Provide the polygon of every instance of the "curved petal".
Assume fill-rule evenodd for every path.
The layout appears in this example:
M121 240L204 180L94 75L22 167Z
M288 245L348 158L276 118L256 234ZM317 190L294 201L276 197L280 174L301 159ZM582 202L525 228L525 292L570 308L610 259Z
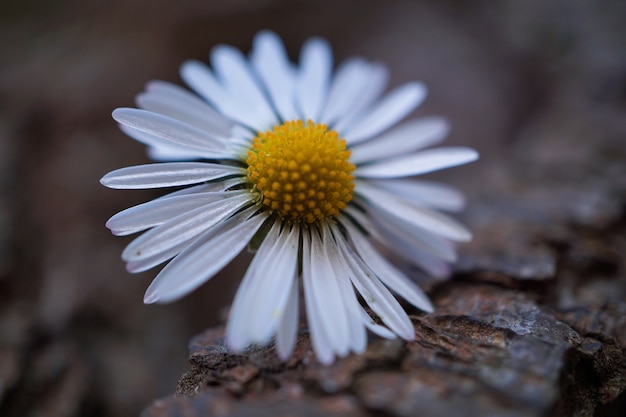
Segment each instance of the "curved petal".
M377 161L391 157L407 154L441 142L446 136L449 130L449 125L446 120L440 117L429 117L408 121L393 128L389 131L369 141L357 144L351 148L351 161L356 164L360 164L373 161Z
M144 303L166 303L174 301L188 294L211 278L235 257L248 243L252 237L267 218L267 214L263 213L250 217L258 208L251 207L210 230L199 238L176 257L160 272L150 285L144 297Z
M369 178L393 178L417 175L464 164L474 161L478 159L478 154L474 149L463 147L446 147L428 150L412 154L363 166L359 166L355 171L355 176Z
M427 92L426 88L423 84L416 82L412 82L399 87L392 91L365 114L360 117L358 122L353 124L343 135L349 145L364 141L374 136L387 129L402 119L417 107L425 99Z
M246 173L242 168L219 164L198 162L165 162L134 166L118 169L110 172L101 178L100 183L109 188L120 189L144 189L169 187L194 184L231 176L241 176Z

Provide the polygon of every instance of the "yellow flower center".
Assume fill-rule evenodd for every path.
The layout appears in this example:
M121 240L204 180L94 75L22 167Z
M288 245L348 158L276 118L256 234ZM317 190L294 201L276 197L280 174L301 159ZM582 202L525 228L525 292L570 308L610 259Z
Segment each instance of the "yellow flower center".
M354 187L354 178L352 173L356 167L349 161L350 151L346 149L346 142L338 136L336 131L327 129L327 125L297 120L287 122L255 137L247 159L247 174L249 179L260 193L263 204L275 211L283 218L289 221L311 223L338 215L351 199Z

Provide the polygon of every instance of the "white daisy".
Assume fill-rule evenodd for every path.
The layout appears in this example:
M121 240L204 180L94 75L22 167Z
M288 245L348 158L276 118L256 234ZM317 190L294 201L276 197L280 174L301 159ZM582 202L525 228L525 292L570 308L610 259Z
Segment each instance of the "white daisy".
M106 187L124 189L187 187L116 214L106 224L116 236L146 231L127 246L122 255L130 272L141 272L168 261L146 291L144 303L166 303L179 299L206 282L247 246L256 253L236 294L226 329L226 345L234 351L275 339L278 356L285 361L294 350L299 316L299 294L302 287L312 345L319 361L325 365L351 352L362 353L366 347L366 329L386 338L415 339L411 321L391 291L427 313L434 310L429 300L414 282L384 257L391 253L433 275L443 276L456 256L453 242L470 240L469 230L438 210L453 211L463 208L463 195L449 186L408 177L475 161L478 153L464 146L423 150L443 140L449 124L435 116L397 124L423 101L427 89L418 82L406 83L381 97L389 78L385 66L356 58L346 61L333 73L331 47L321 39L310 39L303 47L298 66L290 63L280 38L267 30L257 35L249 58L230 46L217 46L211 53L212 69L197 61L184 62L180 75L198 96L178 86L153 80L136 100L141 109L119 108L112 113L124 132L148 146L151 157L165 162L118 169L104 176L101 181Z

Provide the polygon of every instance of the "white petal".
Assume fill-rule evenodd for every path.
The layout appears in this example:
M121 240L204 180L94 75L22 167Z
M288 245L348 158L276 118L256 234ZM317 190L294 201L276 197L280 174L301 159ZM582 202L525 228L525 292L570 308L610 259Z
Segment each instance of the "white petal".
M146 271L171 259L177 255L188 246L191 244L192 240L183 241L178 244L160 252L155 255L127 262L126 265L126 270L130 273L138 273Z
M163 199L177 196L191 194L207 192L217 192L229 190L235 186L241 184L246 181L245 177L234 177L236 178L223 179L219 181L210 182L197 185L193 186L186 187L176 191L168 193L158 198Z
M317 301L313 289L313 270L314 266L312 262L311 237L308 229L303 233L302 256L302 277L304 288L305 304L312 346L320 363L327 365L331 364L334 359L334 353L328 337L322 323L322 313L317 305Z
M402 119L417 107L424 99L427 93L426 88L423 84L416 82L412 82L399 87L389 93L377 104L365 114L360 117L357 123L354 123L343 135L349 145L363 141L372 137L387 129Z
M181 87L175 84L159 80L149 81L146 87L146 91L149 96L161 102L170 102L180 109L185 109L190 113L194 114L197 112L203 116L205 123L210 124L214 129L218 129L225 136L227 136L234 124L196 95Z
M238 107L238 114L241 114L240 118L245 118L245 124L252 127L257 130L266 130L278 121L272 109L257 82L244 55L237 49L233 47L224 45L219 45L212 50L211 59L216 75L231 95L237 99Z
M464 147L445 147L435 149L427 150L412 154L363 166L359 166L355 171L355 176L359 177L378 178L390 178L411 176L421 174L468 163L478 159L478 154L475 150Z
M383 217L390 219L396 222L400 221L405 224L412 225L454 241L467 241L471 240L471 234L469 230L457 221L448 216L430 209L405 202L399 199L392 194L380 189L371 186L363 182L357 182L356 186L356 190L367 202L370 209L375 211Z
M236 97L224 86L216 80L210 68L201 62L192 60L186 62L181 66L180 73L181 77L191 88L208 101L223 114L233 120L245 126L251 126L247 111L241 111L241 105L240 100Z
M276 335L276 345L278 357L282 361L286 361L291 355L294 349L297 337L298 323L298 308L299 290L298 279L294 277L291 282L291 289L287 304Z
M377 335L384 338L392 340L398 336L394 333L386 327L378 324L374 322L367 312L361 307L361 319L366 327L371 331Z
M137 105L142 109L170 117L216 137L226 137L230 134L227 130L226 132L213 125L212 125L204 113L202 108L193 107L187 108L166 97L163 97L149 92L137 95L136 100ZM210 108L206 103L205 107Z
M157 161L169 162L174 161L189 161L201 159L223 159L225 150L213 151L201 151L195 148L184 146L180 144L174 144L169 141L118 123L118 126L125 134L142 143L148 145L147 153L150 158Z
M402 254L409 255L410 260L414 253L424 252L449 262L454 262L458 259L454 246L450 241L435 234L416 227L408 227L404 221L396 221L388 216L381 216L377 211L371 211L370 214L383 240L391 244L393 248L399 247Z
M116 235L126 235L138 232L162 224L171 219L177 216L217 200L222 200L233 193L195 193L195 194L175 196L168 198L161 198L144 203L127 209L120 212L113 216L107 221L106 226Z
M117 189L143 189L169 187L193 184L231 176L241 176L246 172L241 168L218 164L197 162L171 162L169 163L158 163L134 166L118 169L107 174L99 181L106 187Z
M407 228L405 224L399 226L389 223L386 219L382 219L372 212L369 214L375 218L378 230L376 235L371 237L390 250L395 254L426 271L431 276L437 278L445 278L449 276L451 269L445 260L452 261L457 259L456 251L453 245L445 239L435 235L416 228ZM447 253L451 254L443 256L439 252ZM442 250L439 246L446 248Z
M203 97L208 101L216 108L224 114L232 118L232 114L229 114L229 110L235 108L236 104L233 99L226 90L215 78L211 70L206 64L193 60L185 61L181 66L180 71L181 78L197 93Z
M256 208L252 206L204 234L176 257L161 271L148 288L144 297L144 303L166 303L174 301L188 294L211 278L228 263L245 247L267 217L265 213L250 217Z
M389 74L387 69L384 65L375 63L374 64L358 59L348 61L339 68L329 94L328 107L322 117L322 122L327 123L343 137L344 133L351 128L364 112L380 95L384 90L388 82Z
M399 335L406 340L414 340L414 329L406 313L395 298L370 268L364 262L364 260L349 249L345 242L338 241L338 244L352 270L350 277L352 282L365 301L376 314L380 317L383 322Z
M298 234L296 230L280 233L281 222L276 222L263 241L245 275L234 300L226 332L227 345L235 350L240 350L252 343L266 343L275 331L283 316L296 270L298 245Z
M300 60L300 70L296 85L296 97L298 106L304 119L318 120L327 97L329 81L332 69L332 52L330 47L326 41L317 38L307 40L302 49Z
M416 307L427 312L433 312L433 307L430 301L420 288L416 285L407 277L388 262L381 255L353 225L348 221L341 221L348 231L350 238L362 260L376 275L383 283ZM373 310L375 306L371 306Z
M299 118L295 105L295 75L293 67L289 60L283 44L279 37L275 33L268 31L261 31L255 36L251 58L251 62L264 84L282 120L294 120Z
M451 211L460 211L465 205L465 197L459 190L441 183L431 181L410 179L383 179L379 180L371 180L367 183L392 193L400 199L416 204L432 208Z
M440 142L445 138L449 130L449 125L446 120L440 117L429 117L408 121L393 128L382 135L364 143L361 143L351 148L351 161L356 164L360 164L365 162L376 161L395 156L407 154Z
M117 108L112 114L113 118L118 122L134 129L157 137L167 141L172 145L178 145L182 146L182 150L189 148L207 152L219 151L225 149L225 144L222 139L209 133L170 117L155 113L146 110L127 108Z
M340 356L345 356L348 352L350 343L349 334L348 318L337 281L336 268L330 261L325 250L325 245L333 245L332 241L319 236L316 232L312 232L311 253L311 285L310 289L314 306L318 311L322 328L333 351Z
M453 245L445 239L415 227L407 228L405 224L397 227L378 215L371 211L366 215L352 206L348 206L344 211L360 228L366 230L370 238L390 249L394 253L421 268L433 277L440 278L447 278L450 274L451 270L447 263L441 260L442 258L449 259L457 259L456 252ZM433 251L437 253L443 252L437 256L429 254Z
M342 300L345 305L348 316L350 350L358 354L362 353L366 349L367 339L365 324L362 320L361 311L362 309L358 301L353 287L349 278L351 271L338 247L334 244L325 244L326 255L334 269ZM323 241L332 243L334 235L342 239L340 230L335 226L333 232L330 231L331 227L325 224L324 228Z
M210 156L203 156L198 153L192 153L180 151L179 149L161 146L151 146L147 148L146 153L149 159L158 162L172 162L193 161L203 159L220 159L219 155L214 154Z
M122 254L122 258L127 261L135 261L154 256L189 241L200 234L221 222L251 200L248 192L237 193L227 198L209 203L180 215L157 227L148 231L135 239L126 247Z

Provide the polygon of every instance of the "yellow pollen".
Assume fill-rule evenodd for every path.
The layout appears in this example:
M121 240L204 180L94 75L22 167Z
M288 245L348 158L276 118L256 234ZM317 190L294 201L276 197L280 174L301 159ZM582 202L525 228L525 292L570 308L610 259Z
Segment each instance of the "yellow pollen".
M346 149L346 142L338 136L337 131L329 130L325 124L317 124L309 120L305 123L301 120L285 122L255 137L247 159L247 176L260 194L264 205L275 211L283 218L289 221L311 223L338 215L347 205L352 198L354 183L353 173L355 166L349 161L350 151Z

